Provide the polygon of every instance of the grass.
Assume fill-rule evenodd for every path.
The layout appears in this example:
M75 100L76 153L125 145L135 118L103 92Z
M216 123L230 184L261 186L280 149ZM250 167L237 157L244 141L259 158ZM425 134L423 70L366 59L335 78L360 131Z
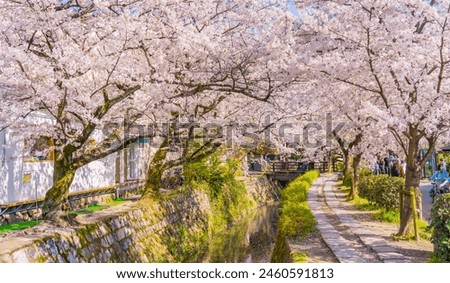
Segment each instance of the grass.
M106 203L108 204L106 205L102 205L94 204L82 209L74 211L69 211L69 214L76 215L92 213L96 211L99 211L107 208L113 206L121 204L125 202L126 202L126 200L119 198ZM0 234L13 231L20 230L21 230L35 226L43 221L39 220L37 224L35 220L30 220L32 221L27 221L11 224L4 225L0 226Z
M0 226L0 234L13 231L26 229L37 225L36 221L34 220L30 221L28 221L17 223L4 225ZM42 222L42 220L39 220L38 223Z
M112 200L106 203L110 206L113 206L122 204L128 200L126 200L121 198L117 198L117 199Z
M383 208L380 208L376 213L374 217L376 217L374 218L383 222L393 223L397 223L396 224L400 223L400 213L397 211L387 210Z
M423 220L419 220L418 224L419 230L419 236L423 239L430 241L431 241L431 237L433 232L433 228L429 226L427 222Z
M291 255L294 263L304 263L308 262L308 254L303 252L291 252Z
M79 215L92 213L94 212L103 210L112 206L120 205L121 204L125 202L126 202L126 200L119 198L117 199L109 201L106 205L104 205L92 204L85 208L73 211L69 211L69 214L74 215Z
M93 204L85 208L74 211L69 211L69 214L77 214L75 215L87 214L102 210L107 208L110 206L104 205Z

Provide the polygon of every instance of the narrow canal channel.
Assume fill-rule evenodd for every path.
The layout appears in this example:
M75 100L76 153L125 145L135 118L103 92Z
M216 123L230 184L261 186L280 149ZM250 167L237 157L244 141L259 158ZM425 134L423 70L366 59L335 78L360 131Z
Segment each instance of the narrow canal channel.
M206 262L222 262L226 263L243 262L270 262L276 238L277 226L279 209L279 205L259 207L256 211L228 229L215 235L209 244L208 251L203 261Z

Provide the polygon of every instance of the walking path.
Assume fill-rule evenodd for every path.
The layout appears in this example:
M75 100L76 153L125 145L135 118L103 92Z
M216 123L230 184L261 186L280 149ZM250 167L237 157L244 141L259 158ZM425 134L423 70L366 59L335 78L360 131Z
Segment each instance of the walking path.
M324 241L332 251L340 262L347 263L382 262L388 263L401 262L410 262L409 259L399 252L397 248L389 244L381 235L371 232L369 228L362 224L346 211L342 202L337 199L333 191L332 186L337 182L337 176L330 174L322 174L311 187L308 196L308 203L317 221L317 227L321 234Z

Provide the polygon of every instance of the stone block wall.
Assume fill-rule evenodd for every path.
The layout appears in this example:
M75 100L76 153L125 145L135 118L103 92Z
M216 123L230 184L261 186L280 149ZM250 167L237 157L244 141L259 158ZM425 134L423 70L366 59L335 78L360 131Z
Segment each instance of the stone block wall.
M78 228L60 229L54 228L40 233L33 233L33 236L23 235L3 241L0 237L0 262L149 262L176 261L175 255L171 253L167 243L176 244L180 225L186 228L192 236L193 241L207 232L209 204L206 194L199 192L188 194L183 194L166 201L159 203L147 201L133 203L101 211L91 218L79 219L88 222Z
M129 202L90 214L80 216L80 226L73 228L58 228L41 225L22 232L4 236L0 235L0 262L140 262L183 262L196 261L201 258L202 246L207 245L209 224L208 220L211 209L206 193L198 191L176 194L160 202L154 202L147 200L136 202ZM248 193L260 206L275 201L279 190L266 177L241 177L246 185Z
M244 182L248 193L251 199L255 200L259 205L263 205L279 200L280 192L281 188L277 184L270 180L265 176L252 175L254 176L250 176L242 177L239 179Z

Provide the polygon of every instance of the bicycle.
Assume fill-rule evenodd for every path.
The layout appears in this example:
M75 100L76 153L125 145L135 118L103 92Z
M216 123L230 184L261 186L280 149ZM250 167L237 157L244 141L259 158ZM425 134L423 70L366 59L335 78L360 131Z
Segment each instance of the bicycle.
M432 186L431 190L430 188L429 194L432 200L432 203L434 203L435 198L438 196L448 193L450 193L450 189L448 185L449 184L448 179L447 179L442 182L438 182L434 181L431 182Z

